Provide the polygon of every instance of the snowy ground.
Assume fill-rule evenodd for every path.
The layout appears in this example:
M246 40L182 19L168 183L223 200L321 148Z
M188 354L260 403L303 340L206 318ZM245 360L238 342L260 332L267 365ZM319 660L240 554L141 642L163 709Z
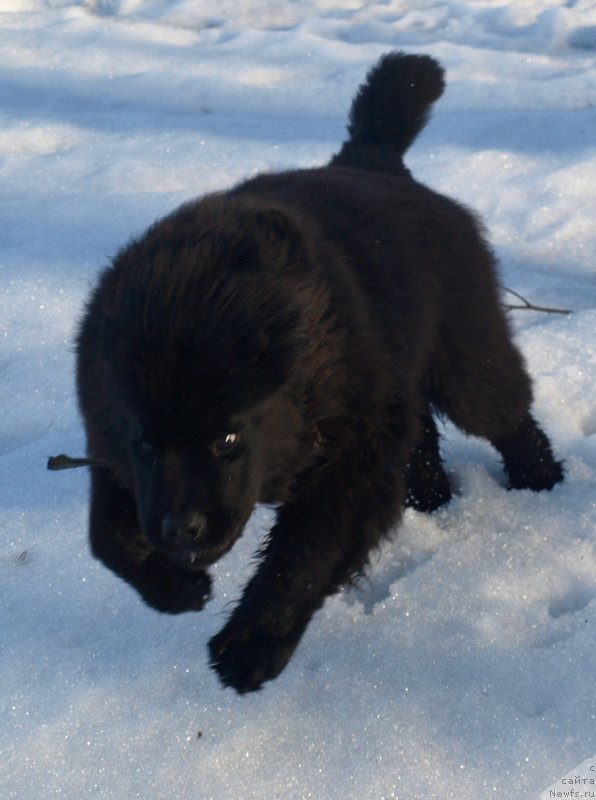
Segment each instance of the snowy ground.
M12 799L215 800L333 800L535 798L556 779L596 753L596 259L596 6L593 0L453 0L287 0L87 0L0 0L0 173L1 178L0 523L0 798ZM165 618L143 606L131 589L90 558L86 543L87 475L45 472L46 456L59 452L80 453L84 444L74 396L72 337L83 303L99 269L125 240L181 201L261 170L323 163L341 142L349 100L370 63L392 48L431 53L448 68L448 89L430 124L408 157L416 176L480 210L503 265L503 282L539 304L573 309L571 317L514 311L516 334L536 381L536 411L566 463L568 480L549 494L506 493L497 457L487 446L447 429L445 450L457 498L432 518L408 511L398 537L383 548L361 588L330 599L315 619L287 671L261 693L241 697L221 688L206 664L206 646L247 577L250 556L269 519L258 511L239 548L217 566L216 597L202 614Z

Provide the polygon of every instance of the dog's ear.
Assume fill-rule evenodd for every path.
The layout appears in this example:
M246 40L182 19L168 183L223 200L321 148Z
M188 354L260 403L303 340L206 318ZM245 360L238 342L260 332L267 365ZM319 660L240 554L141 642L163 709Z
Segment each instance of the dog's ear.
M307 247L298 222L290 217L289 213L274 207L251 209L248 215L246 233L246 238L252 239L258 250L260 266L268 270L277 265L282 267L286 270L293 265L297 266L305 260Z
M220 256L224 258L226 265L235 272L242 273L251 273L259 271L260 267L261 258L257 241L252 232L246 232L237 240L230 239L222 241L218 249Z
M294 219L285 211L275 207L254 207L244 210L242 218L234 233L220 242L219 253L223 255L227 266L236 272L249 274L263 270L270 271L280 268L287 274L293 267L298 268L308 260L308 248L300 227L300 222Z

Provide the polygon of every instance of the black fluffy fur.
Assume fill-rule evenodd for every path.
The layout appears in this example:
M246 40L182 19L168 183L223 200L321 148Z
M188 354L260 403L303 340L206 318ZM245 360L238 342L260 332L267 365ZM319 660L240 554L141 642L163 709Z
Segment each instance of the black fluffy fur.
M397 522L406 503L428 512L451 499L432 412L441 412L467 433L486 438L501 452L511 488L550 489L563 476L546 437L530 415L531 383L509 331L499 298L494 259L475 218L463 207L412 180L401 156L427 120L431 103L443 92L443 71L432 58L393 53L380 60L353 101L348 139L327 167L259 176L224 192L185 205L119 252L91 296L78 337L78 389L90 456L115 467L92 467L90 533L92 552L158 610L173 613L201 608L212 591L207 569L236 542L257 502L278 503L277 519L263 547L258 568L223 630L210 642L211 663L223 683L243 692L257 689L284 669L312 616L328 595L363 572L370 553Z
M398 52L386 54L370 71L365 82L359 90L352 104L348 129L350 136L330 164L334 166L355 166L387 172L404 172L403 155L428 121L432 103L440 97L444 90L443 68L428 55L408 55Z

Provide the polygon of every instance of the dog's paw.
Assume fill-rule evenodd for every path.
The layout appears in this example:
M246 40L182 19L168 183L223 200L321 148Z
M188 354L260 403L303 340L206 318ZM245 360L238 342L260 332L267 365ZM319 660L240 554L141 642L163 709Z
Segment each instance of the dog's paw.
M421 512L430 513L434 511L451 500L452 494L451 489L447 475L438 456L434 457L432 453L427 455L422 452L414 451L406 472L406 481L407 491L405 501L405 507L414 509Z
M164 613L175 614L191 611L200 611L211 596L211 577L204 571L186 571L176 566L164 558L153 553L143 565L139 572L137 587L145 602L155 609Z
M425 513L431 513L450 501L452 497L451 489L446 475L443 473L436 476L436 479L426 484L421 483L411 484L408 488L405 501L405 508L412 508L417 511Z
M209 642L210 665L216 671L222 684L233 688L239 693L246 693L260 689L263 683L277 677L288 663L297 644L297 639L285 637L277 637L259 629L231 631L231 626L227 626Z
M527 467L509 471L509 479L507 487L510 490L516 490L529 489L536 492L551 490L555 485L564 479L564 472L562 463L549 458L538 462Z

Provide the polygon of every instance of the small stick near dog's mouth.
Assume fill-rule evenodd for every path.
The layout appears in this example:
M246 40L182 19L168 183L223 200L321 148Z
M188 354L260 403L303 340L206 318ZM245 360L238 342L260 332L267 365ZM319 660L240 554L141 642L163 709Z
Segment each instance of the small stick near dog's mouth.
M73 458L64 454L48 457L47 469L51 471L56 471L81 467L91 467L114 468L114 465L108 462L97 459L89 458Z
M507 287L503 286L502 288L507 292L513 295L522 301L523 305L517 305L505 304L504 308L508 311L521 310L532 310L545 313L554 314L571 315L573 312L569 309L555 308L549 307L537 306L529 302L527 299L517 292Z

